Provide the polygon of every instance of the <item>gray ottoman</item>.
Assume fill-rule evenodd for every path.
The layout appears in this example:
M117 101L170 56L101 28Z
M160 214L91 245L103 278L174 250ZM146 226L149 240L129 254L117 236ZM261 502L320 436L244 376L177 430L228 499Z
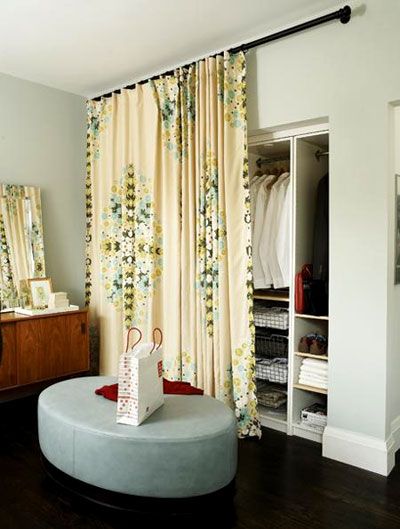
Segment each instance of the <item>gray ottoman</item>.
M157 498L190 498L209 494L225 487L234 479L237 463L237 425L233 412L222 403L208 396L187 396L165 395L165 404L139 427L116 424L116 403L94 394L95 389L103 385L116 383L116 379L109 377L85 377L60 382L41 392L38 405L39 441L43 456L55 467L64 473L87 484L118 493Z

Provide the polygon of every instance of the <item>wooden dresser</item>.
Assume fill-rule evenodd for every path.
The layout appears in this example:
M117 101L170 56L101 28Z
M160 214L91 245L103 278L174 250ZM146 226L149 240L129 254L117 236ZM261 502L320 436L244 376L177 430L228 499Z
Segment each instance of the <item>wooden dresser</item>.
M0 314L0 395L6 391L26 387L38 383L89 371L89 347L88 314L86 310L78 310L69 312L36 316L25 316L14 313L6 313Z

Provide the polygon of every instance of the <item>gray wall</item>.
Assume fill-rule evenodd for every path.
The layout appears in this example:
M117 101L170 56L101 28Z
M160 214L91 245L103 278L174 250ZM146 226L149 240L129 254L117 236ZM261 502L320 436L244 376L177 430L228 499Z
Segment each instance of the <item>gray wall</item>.
M44 236L47 275L52 278L54 290L68 292L71 302L82 305L84 300L85 204L85 160L86 138L85 125L86 121L85 98L9 76L0 73L0 182L40 186L42 193Z

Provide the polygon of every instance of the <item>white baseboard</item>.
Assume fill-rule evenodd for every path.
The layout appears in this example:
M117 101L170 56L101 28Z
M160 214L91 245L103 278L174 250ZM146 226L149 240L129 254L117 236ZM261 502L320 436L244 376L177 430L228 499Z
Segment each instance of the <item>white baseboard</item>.
M389 437L387 441L388 455L388 459L392 465L389 471L390 472L395 465L395 456L396 452L400 449L400 414L391 423L391 432Z
M393 449L395 453L399 448L400 450L400 415L399 415L392 421L391 426L391 436L393 439Z
M332 459L376 473L387 476L394 467L396 446L400 447L400 416L395 424L396 434L392 433L386 441L373 437L342 429L326 426L323 436L323 456Z

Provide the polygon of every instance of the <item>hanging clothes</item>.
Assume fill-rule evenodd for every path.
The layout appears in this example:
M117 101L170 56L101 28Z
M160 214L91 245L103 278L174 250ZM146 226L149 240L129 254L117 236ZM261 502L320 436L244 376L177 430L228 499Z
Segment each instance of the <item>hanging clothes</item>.
M329 177L327 173L318 183L317 194L317 200L314 227L313 264L313 278L317 280L327 281L329 276L328 255L329 227Z
M259 175L254 177L251 181L250 186L250 200L251 212L252 234L254 230L255 217L256 207L257 195L261 184L264 179L265 179L266 175L264 173L263 175Z
M280 269L282 280L281 284L274 284L275 288L282 288L289 287L291 278L291 210L292 204L291 193L290 176L288 173L288 178L283 183L281 191L283 195L282 201L282 205L277 234L275 245L277 257Z
M289 179L289 173L283 173L276 181L271 188L269 201L266 210L262 232L263 232L258 251L263 268L266 282L275 288L281 288L289 286L290 279L289 274L289 262L285 263L280 259L285 258L286 253L280 248L285 245L289 248L290 243L289 239L290 235L290 210L288 211L289 217L285 212L285 207L290 206L290 202L287 204L286 197L291 195L288 191ZM278 254L278 244L280 249Z
M264 270L258 249L263 236L263 226L265 214L267 207L270 193L269 184L271 184L276 177L273 175L262 175L253 185L257 186L254 219L252 245L253 243L253 280L255 289L269 288L271 285L271 277L265 277Z
M291 208L290 174L286 172L278 176L272 174L266 175L253 179L250 192L253 199L252 209L253 215L252 219L253 235L253 265L254 289L289 287L290 281L290 230Z
M312 313L319 315L327 315L329 302L328 297L329 259L329 175L327 174L318 182L317 195L317 199L314 226L313 259L313 280L310 287L311 309Z

